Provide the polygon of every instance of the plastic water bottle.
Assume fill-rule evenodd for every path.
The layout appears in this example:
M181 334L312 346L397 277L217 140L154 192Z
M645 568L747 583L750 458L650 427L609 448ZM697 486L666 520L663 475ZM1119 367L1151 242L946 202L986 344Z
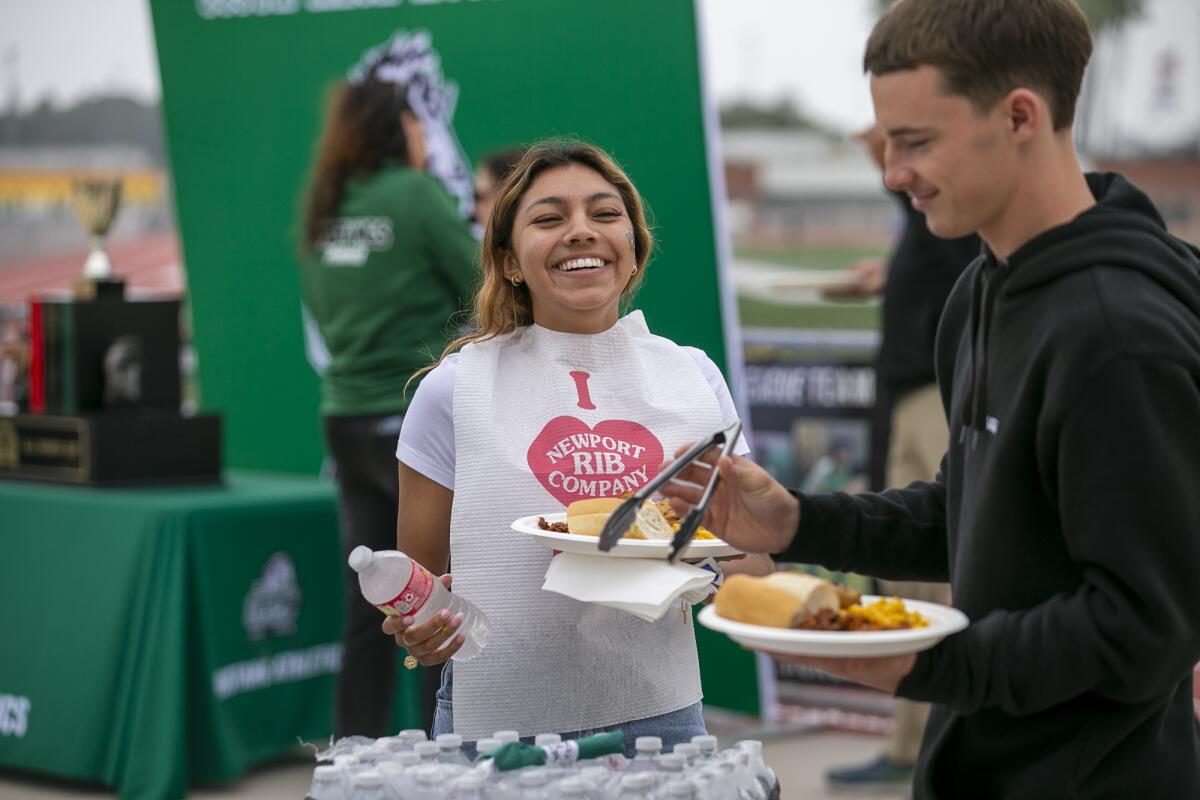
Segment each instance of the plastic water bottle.
M486 776L476 773L466 773L458 779L450 796L454 800L484 800L487 781Z
M388 795L384 792L382 777L378 771L372 769L358 772L352 779L352 796L357 800L389 800Z
M425 741L429 738L423 729L403 729L395 737L407 743L409 750L418 742Z
M494 732L493 737L495 739L502 745L511 742L517 742L520 738L519 732L515 730L502 730Z
M557 800L589 800L588 782L580 777L568 777L560 781L556 788L558 793Z
M451 659L465 663L478 654L486 645L488 637L488 625L485 615L471 603L447 590L436 576L401 552L391 550L373 551L364 545L352 550L348 563L358 574L360 589L365 599L388 615L412 616L416 625L424 622L443 609L448 611L452 617L461 612L464 617L457 633L465 638L463 645ZM449 646L455 637L449 637L440 649Z
M439 757L442 750L436 742L425 741L417 743L414 748L414 752L420 757L420 766L440 764Z
M520 797L524 800L549 800L550 796L549 791L550 774L543 769L535 768L526 768L520 772L519 784L521 791Z
M579 777L587 784L589 800L606 800L610 796L613 785L619 779L619 775L602 766L585 766L579 772Z
M662 741L660 737L654 736L640 736L635 739L635 755L628 767L629 772L645 772L656 773L658 769L658 760L662 753Z
M710 735L696 735L691 738L691 743L695 745L698 749L699 753L696 763L707 765L714 761L718 746L718 737Z
M485 737L476 741L476 758L474 763L478 764L484 760L486 760L484 754L501 746L501 742L493 737Z
M544 746L552 746L561 743L562 739L561 735L556 733L540 733L535 736L534 744L539 747Z
M436 742L439 749L438 761L441 763L467 767L472 764L462 750L462 735L451 733L437 735Z
M684 756L686 763L686 769L690 769L694 766L699 766L698 762L699 758L699 749L697 745L689 743L682 743L675 746L673 753Z
M685 755L678 753L662 754L657 760L657 769L661 780L665 782L683 778L687 766Z
M449 789L444 778L442 769L437 764L427 765L416 767L413 771L413 782L407 800L445 800L449 795Z
M749 755L749 766L763 790L764 796L772 800L777 800L780 796L780 788L777 776L763 758L762 753L762 742L758 740L742 740L737 743L737 747Z
M382 763L378 768L382 776L385 790L391 798L406 797L410 794L412 780L411 770L420 759L411 751L406 751L393 760Z
M344 789L342 771L333 765L322 765L316 767L306 800L344 800L347 796Z
M695 800L696 796L696 789L693 783L684 779L673 779L662 786L659 797L669 800Z
M620 783L620 788L614 800L650 800L655 783L655 778L652 773L642 772L623 774Z

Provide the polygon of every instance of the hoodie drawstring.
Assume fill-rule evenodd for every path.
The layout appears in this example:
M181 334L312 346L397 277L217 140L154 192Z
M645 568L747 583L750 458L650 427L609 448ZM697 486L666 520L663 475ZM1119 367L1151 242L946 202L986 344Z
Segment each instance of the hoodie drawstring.
M996 262L990 255L976 274L972 289L972 303L969 326L971 332L968 393L964 399L959 440L960 444L965 441L967 430L971 431L971 450L977 449L981 431L986 427L987 363L989 336L995 304L1009 272L1008 263Z
M967 430L973 427L973 401L977 359L976 344L978 336L978 321L979 323L984 268L986 267L986 261L976 272L972 281L970 310L968 318L967 329L969 337L969 350L967 392L962 404L960 431L958 439L960 445L965 442Z

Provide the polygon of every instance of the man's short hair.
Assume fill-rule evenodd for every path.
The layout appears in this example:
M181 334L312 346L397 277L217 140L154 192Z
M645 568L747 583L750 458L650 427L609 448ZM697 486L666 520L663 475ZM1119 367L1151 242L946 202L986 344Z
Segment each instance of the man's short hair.
M864 70L876 76L926 65L939 69L947 92L968 98L979 110L987 109L1015 88L1025 87L1038 92L1049 102L1055 131L1071 126L1086 64L1092 52L1092 40L1085 15L1074 0L898 0L878 20L869 38L864 55Z

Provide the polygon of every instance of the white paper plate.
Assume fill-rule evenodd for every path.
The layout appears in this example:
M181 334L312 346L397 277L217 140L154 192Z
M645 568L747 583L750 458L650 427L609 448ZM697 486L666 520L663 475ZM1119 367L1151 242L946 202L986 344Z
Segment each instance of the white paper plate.
M727 635L735 641L751 649L777 653L813 656L882 656L914 653L931 647L943 638L966 627L968 618L959 610L935 603L904 599L906 607L923 615L929 622L928 627L885 631L840 632L775 628L733 621L718 615L714 606L710 605L701 610L697 619L704 626ZM862 601L865 605L879 598L875 596L863 596Z
M544 530L538 527L539 516L549 523L565 521L566 513L529 515L517 520L511 526L513 530L528 534L547 547L561 551L592 555L638 558L666 558L670 551L671 541L621 539L608 553L599 550L598 538ZM742 552L718 539L694 540L684 550L680 557L690 559L738 555Z

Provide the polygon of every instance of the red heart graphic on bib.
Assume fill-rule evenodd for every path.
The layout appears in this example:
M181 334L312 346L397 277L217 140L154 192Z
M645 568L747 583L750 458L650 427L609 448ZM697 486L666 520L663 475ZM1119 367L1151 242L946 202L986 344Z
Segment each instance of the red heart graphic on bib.
M635 491L654 477L663 459L663 448L658 439L645 427L635 422L620 420L603 420L593 428L577 418L561 415L551 420L534 440L527 453L528 464L546 490L565 506L576 500L601 497L613 497L627 491Z

